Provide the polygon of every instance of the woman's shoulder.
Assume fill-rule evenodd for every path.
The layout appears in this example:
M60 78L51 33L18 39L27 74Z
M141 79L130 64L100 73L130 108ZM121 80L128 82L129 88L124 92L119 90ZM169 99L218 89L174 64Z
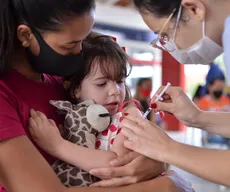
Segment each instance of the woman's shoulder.
M7 102L11 101L12 103L12 100L16 99L16 95L15 94L8 84L8 83L3 80L0 79L0 104L1 106L2 102Z
M4 82L5 81L0 80L0 104L1 108L0 113L0 140L3 140L11 138L18 136L25 135L25 131L20 121L19 113L18 113L20 110L19 103L15 94Z

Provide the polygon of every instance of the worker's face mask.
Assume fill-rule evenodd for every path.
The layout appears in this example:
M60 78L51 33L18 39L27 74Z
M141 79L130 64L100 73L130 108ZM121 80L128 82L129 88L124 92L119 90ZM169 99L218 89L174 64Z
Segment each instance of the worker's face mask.
M223 94L223 90L215 90L214 92L213 90L213 95L216 99L220 99L221 98Z
M39 32L35 31L34 34L38 42L40 47L40 51L39 55L35 55L31 52L30 48L26 48L26 51L28 59L32 67L35 71L39 73L43 73L52 75L65 77L73 74L79 70L83 70L84 66L84 60L82 50L80 53L71 55L62 55L53 50L45 41Z
M223 48L215 42L208 37L205 33L205 20L203 20L203 24L202 31L203 36L201 40L192 46L186 49L179 50L176 45L174 39L175 41L177 27L176 28L175 27L174 37L172 41L169 43L174 44L175 50L169 53L182 64L208 64L212 62L218 56L223 52ZM181 5L178 15L176 23L176 27L178 25L181 15L182 10L182 6Z
M140 90L140 94L145 97L150 97L152 90L153 89L147 89L149 88L145 89L147 88L141 88Z

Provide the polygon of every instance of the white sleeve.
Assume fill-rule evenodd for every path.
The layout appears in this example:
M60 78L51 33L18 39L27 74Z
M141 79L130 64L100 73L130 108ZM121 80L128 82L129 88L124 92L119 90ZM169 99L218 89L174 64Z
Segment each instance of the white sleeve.
M230 86L230 16L228 16L225 22L224 31L222 39L224 52L224 62L226 71L227 79L227 85Z

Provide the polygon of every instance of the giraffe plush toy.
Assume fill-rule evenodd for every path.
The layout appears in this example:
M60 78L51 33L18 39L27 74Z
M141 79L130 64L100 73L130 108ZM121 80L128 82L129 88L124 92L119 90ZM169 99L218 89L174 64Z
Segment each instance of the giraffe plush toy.
M53 100L49 103L56 107L57 107L59 112L65 110L66 114L64 125L64 138L69 141L78 145L86 147L95 149L96 139L97 135L101 132L108 128L111 122L111 118L108 111L103 106L96 104L91 100L85 101L76 105L71 103L68 101L55 101ZM81 186L79 187L87 186L99 180L99 179L91 175L85 171L77 167L61 161L56 161L52 166L57 175L63 184L68 187L72 187Z

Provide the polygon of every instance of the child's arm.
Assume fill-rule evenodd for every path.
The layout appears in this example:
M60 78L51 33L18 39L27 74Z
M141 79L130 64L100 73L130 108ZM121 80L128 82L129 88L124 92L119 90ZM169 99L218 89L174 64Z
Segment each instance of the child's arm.
M118 134L114 141L113 145L111 150L115 152L117 155L118 156L122 156L130 151L130 150L124 147L124 140L129 139L122 134ZM168 168L168 164L161 162L157 162L159 161L152 160L153 164L155 164L156 169L154 170L153 171L153 177L159 176L159 174L165 172ZM132 114L134 116L142 117L143 115L140 110L136 107L132 105L131 105L126 108L125 108L123 113L126 114L124 113Z
M124 140L128 139L122 134L118 134L115 139L113 145L111 149L111 151L115 152L117 156L121 156L129 152L130 152L130 150L124 147ZM123 114L128 113L128 114L132 114L132 115L141 117L142 115L142 113L134 106L131 105L127 107L123 110Z
M110 166L109 162L117 157L116 153L115 153L111 151L105 151L87 148L72 143L67 140L63 140L62 144L59 146L57 152L53 154L56 158L68 163L76 166L88 172L92 169L97 168L108 167Z
M104 151L86 148L70 142L63 139L59 131L59 130L54 121L48 119L43 113L32 110L31 113L31 117L29 121L29 129L34 140L38 145L48 153L58 159L63 161L81 168L86 171L88 171L94 168L108 167L110 161L117 157L115 153L111 151Z

